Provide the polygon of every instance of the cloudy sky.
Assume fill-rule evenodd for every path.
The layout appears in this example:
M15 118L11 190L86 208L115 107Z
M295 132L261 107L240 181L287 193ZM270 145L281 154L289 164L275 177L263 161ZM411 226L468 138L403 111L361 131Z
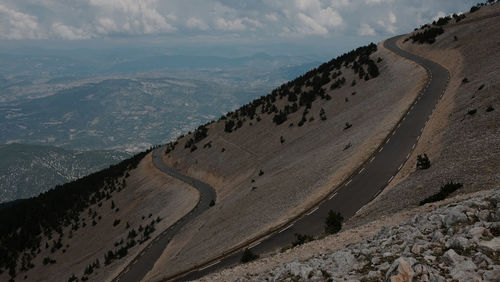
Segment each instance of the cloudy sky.
M158 41L178 42L180 44L240 44L246 42L253 43L308 44L319 46L334 42L350 42L346 45L378 40L411 30L415 27L428 22L439 15L468 10L477 0L270 0L74 0L0 0L0 41L9 42L38 40L47 41L53 40L62 41L116 40L147 43Z

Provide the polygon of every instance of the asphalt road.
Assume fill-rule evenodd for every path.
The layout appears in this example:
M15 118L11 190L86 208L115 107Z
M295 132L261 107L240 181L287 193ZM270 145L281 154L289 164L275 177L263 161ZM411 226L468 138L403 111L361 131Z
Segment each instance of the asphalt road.
M199 201L193 210L192 210L173 225L164 231L151 242L129 265L125 270L116 277L113 281L121 281L137 282L144 278L147 273L153 268L154 264L159 258L175 234L187 223L198 216L210 207L210 202L216 200L216 192L210 185L190 177L184 175L174 169L167 166L162 160L161 155L164 148L158 148L153 151L152 157L154 166L163 172L188 184L194 187L199 191L200 195Z
M429 77L429 83L419 95L417 99L384 142L368 160L365 164L328 197L321 203L304 214L301 218L278 229L270 236L255 241L248 245L254 253L261 254L276 250L290 244L295 238L295 233L306 234L314 236L321 234L324 230L324 222L330 210L340 212L345 219L349 219L362 207L373 199L387 186L409 157L419 139L428 119L445 90L449 80L449 73L445 68L434 62L405 51L396 46L396 42L401 36L385 40L384 46L398 55L414 61L427 69ZM194 270L186 271L168 279L181 281L196 279L210 273L239 263L242 253L241 249L225 256L208 262Z

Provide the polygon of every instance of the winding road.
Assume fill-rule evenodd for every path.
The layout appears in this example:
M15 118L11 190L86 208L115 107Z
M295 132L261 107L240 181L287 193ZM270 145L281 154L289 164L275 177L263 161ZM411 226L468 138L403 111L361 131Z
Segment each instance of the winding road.
M188 184L196 188L199 192L200 198L196 206L187 214L180 219L173 225L165 230L158 236L124 269L113 281L127 281L134 282L141 281L152 268L163 252L175 234L187 223L198 216L210 207L210 202L216 200L216 192L210 185L190 177L182 174L176 170L168 166L163 162L162 157L163 148L156 148L152 154L152 158L154 166L163 172Z
M202 277L210 272L238 264L244 248L251 248L254 253L261 254L278 249L291 243L295 238L294 233L306 234L314 236L321 234L324 230L324 222L330 210L339 211L346 220L351 217L361 208L376 197L392 180L407 160L414 149L426 124L429 117L446 89L449 79L449 72L442 66L434 62L400 49L396 43L402 36L398 36L389 39L384 42L385 47L398 55L418 63L427 70L429 78L428 83L408 110L377 150L369 157L365 163L327 197L317 205L287 224L279 227L272 234L267 234L232 252L208 262L195 269L187 270L165 280L190 280ZM152 247L150 251L146 251L136 264L132 265L130 270L120 277L120 281L139 281L150 269L177 230L186 222L202 212L201 203L197 206L198 212L193 212L186 216L184 223L169 229ZM161 150L155 150L153 157L154 164L163 171L197 188L201 191L213 191L203 197L215 197L213 190L206 184L181 174L167 167L158 155Z

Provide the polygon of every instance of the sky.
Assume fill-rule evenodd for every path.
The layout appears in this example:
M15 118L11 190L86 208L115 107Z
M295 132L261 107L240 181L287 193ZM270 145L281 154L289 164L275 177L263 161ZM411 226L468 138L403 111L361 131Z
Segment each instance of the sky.
M291 52L308 54L329 53L327 48L338 49L352 48L372 41L376 42L395 35L407 32L440 16L467 10L479 0L257 0L248 1L236 0L0 0L0 45L40 45L73 46L108 45L150 46L161 45L176 46L178 50L198 50L218 46L225 46L221 50L242 49L245 45L250 53L254 46L256 51Z

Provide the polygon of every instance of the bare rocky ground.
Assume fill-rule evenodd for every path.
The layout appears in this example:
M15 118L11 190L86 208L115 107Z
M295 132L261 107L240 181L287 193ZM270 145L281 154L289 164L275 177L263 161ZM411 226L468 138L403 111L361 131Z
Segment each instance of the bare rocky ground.
M302 212L330 192L361 164L382 141L412 102L427 80L423 69L385 49L379 44L379 50L372 55L372 59L383 58L379 65L381 75L368 81L359 81L351 69L341 69L348 83L340 89L332 90L326 85L327 92L333 97L330 101L314 101L309 117L315 117L300 127L296 125L301 117L301 111L291 115L285 123L277 126L272 121L272 115L261 115L262 120L251 125L247 121L241 129L229 134L224 132L224 122L213 123L208 128L208 137L198 144L198 149L193 152L183 148L187 138L181 139L175 150L165 157L165 161L188 175L211 184L217 191L217 205L183 228L174 238L145 280L158 280L216 257L225 251L269 231L286 222L289 218ZM321 107L326 111L327 121L320 120L319 114ZM354 125L348 130L344 130L346 121ZM356 86L350 86L353 79L357 80ZM207 143L212 145L208 148L202 148ZM284 143L279 142L282 135Z
M204 281L315 280L354 280L377 281L392 278L396 281L403 281L410 276L419 281L446 281L454 279L460 281L499 281L499 208L497 203L500 192L498 188L500 184L500 145L500 126L499 66L500 58L498 20L500 5L496 4L469 15L459 24L450 24L433 45L418 45L401 41L400 45L404 48L440 63L450 71L451 76L450 85L431 117L414 152L409 160L388 187L373 201L346 223L341 233L277 254L205 277ZM455 197L436 204L428 204L419 208L419 202L430 195L434 194L448 181L463 183L463 187L454 193ZM415 170L417 155L427 153L432 162L428 170ZM346 261L354 265L348 267Z
M36 266L26 272L19 273L16 281L67 281L74 274L81 282L85 276L89 281L109 281L125 268L140 251L144 249L159 233L167 228L191 210L197 204L199 195L196 189L166 175L153 167L150 153L141 162L138 167L130 172L130 176L125 179L126 185L123 190L113 192L108 200L104 200L97 204L90 206L90 212L87 210L80 215L81 219L78 230L71 230L71 226L64 228L61 239L62 247L53 251L52 248L59 237L58 233L53 233L52 239L42 238L41 251L32 262ZM139 232L139 226L145 227L154 220L155 231L141 244L137 243L134 247L128 249L128 255L105 266L104 256L109 250L116 251L126 244L129 231L134 229L138 232L137 241L141 239L143 232ZM92 264L99 260L99 267L93 269L92 274L84 274L85 268ZM2 273L0 277L0 281L9 281L7 273ZM49 258L55 262L44 264L44 258ZM121 220L116 226L114 220ZM159 216L161 221L155 222ZM123 244L115 244L123 240Z
M349 230L320 241L308 243L282 255L281 262L286 257L294 259L285 263L278 263L274 256L203 278L202 281L384 281L499 281L500 275L500 187L464 200L456 198L431 211L435 206L430 205L410 211L414 216L400 225L389 227L384 226L376 233L353 244L349 244L332 252L322 252L312 255L306 259L300 259L301 251L324 248L325 241L336 241L344 239L343 233L348 233L354 230Z

